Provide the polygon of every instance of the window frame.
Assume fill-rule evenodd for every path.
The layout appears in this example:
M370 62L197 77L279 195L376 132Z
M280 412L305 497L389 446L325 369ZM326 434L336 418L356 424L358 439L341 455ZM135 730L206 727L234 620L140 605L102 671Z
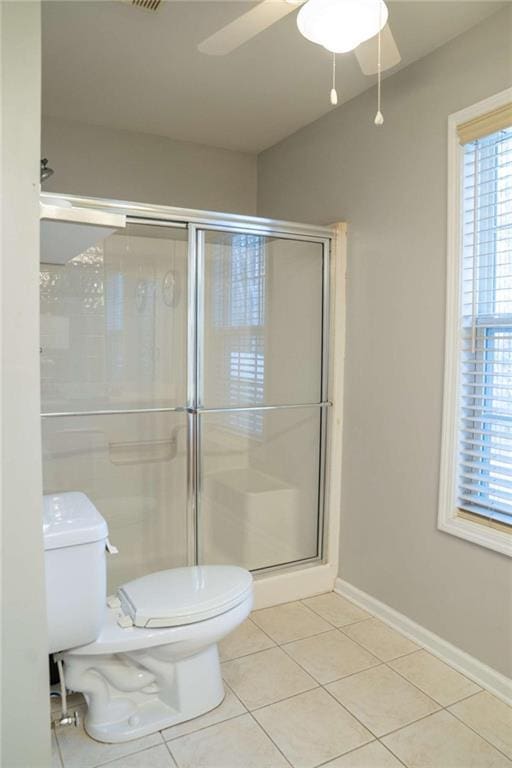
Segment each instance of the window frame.
M457 126L507 104L512 100L512 88L507 88L499 93L450 115L448 119L448 178L447 247L446 315L443 408L438 515L437 526L440 530L492 550L512 557L512 533L504 530L502 525L485 517L473 519L458 508L455 502L458 479L458 417L460 405L459 389L460 355L459 321L461 308L460 287L462 260L462 232L461 175L464 148L458 141Z

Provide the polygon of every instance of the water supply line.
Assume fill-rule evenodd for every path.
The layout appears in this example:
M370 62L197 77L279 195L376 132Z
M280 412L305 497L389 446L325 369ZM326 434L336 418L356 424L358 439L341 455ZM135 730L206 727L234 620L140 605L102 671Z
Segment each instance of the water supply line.
M61 658L56 658L56 660L59 676L60 690L60 694L56 692L52 695L60 695L61 701L61 716L58 718L52 721L52 727L72 725L78 727L80 723L79 715L77 711L75 711L71 714L68 713L67 702L67 695L63 665Z

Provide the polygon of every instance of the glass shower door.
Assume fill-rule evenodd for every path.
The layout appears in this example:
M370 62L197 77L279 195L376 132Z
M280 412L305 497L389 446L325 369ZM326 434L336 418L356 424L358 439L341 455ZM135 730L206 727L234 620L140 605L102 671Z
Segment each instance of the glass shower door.
M324 393L323 348L324 344L326 255L324 242L203 229L198 235L197 447L198 476L197 543L199 562L235 563L254 570L316 558L321 554L321 516L323 475Z
M71 254L68 262L41 264L41 352L43 467L44 492L81 491L88 495L108 522L111 541L119 548L119 554L109 559L109 588L148 572L187 564L189 557L189 522L187 512L187 471L189 450L187 424L187 357L188 235L186 227L131 224L80 255Z
M325 426L326 297L328 253L326 240L231 231L205 226L132 222L92 248L66 261L41 264L41 364L44 492L81 491L87 494L108 522L111 538L120 555L109 559L109 588L149 572L194 563L233 563L257 570L321 557Z

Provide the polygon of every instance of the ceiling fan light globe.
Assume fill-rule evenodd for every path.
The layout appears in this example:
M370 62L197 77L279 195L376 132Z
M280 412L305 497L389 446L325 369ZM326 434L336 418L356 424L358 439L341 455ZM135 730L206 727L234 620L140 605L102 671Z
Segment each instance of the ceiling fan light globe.
M338 36L332 35L328 38L327 38L320 44L328 51L335 54L348 53L358 47L361 41L356 37L347 35L342 39Z
M304 37L334 53L343 53L353 50L363 42L375 36L386 24L388 17L388 10L384 0L307 0L300 10L297 16L297 23L299 30Z

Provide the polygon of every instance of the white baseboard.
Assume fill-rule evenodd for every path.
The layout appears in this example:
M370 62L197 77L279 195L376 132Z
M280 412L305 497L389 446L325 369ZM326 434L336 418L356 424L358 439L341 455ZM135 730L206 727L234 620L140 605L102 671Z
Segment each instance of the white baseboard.
M495 695L506 703L512 706L512 680L504 675L448 642L389 606L338 577L335 582L334 591L350 600L422 646L437 657Z
M322 564L299 568L284 572L277 572L256 576L254 583L254 605L255 609L263 608L312 596L333 590L337 567L336 564Z

